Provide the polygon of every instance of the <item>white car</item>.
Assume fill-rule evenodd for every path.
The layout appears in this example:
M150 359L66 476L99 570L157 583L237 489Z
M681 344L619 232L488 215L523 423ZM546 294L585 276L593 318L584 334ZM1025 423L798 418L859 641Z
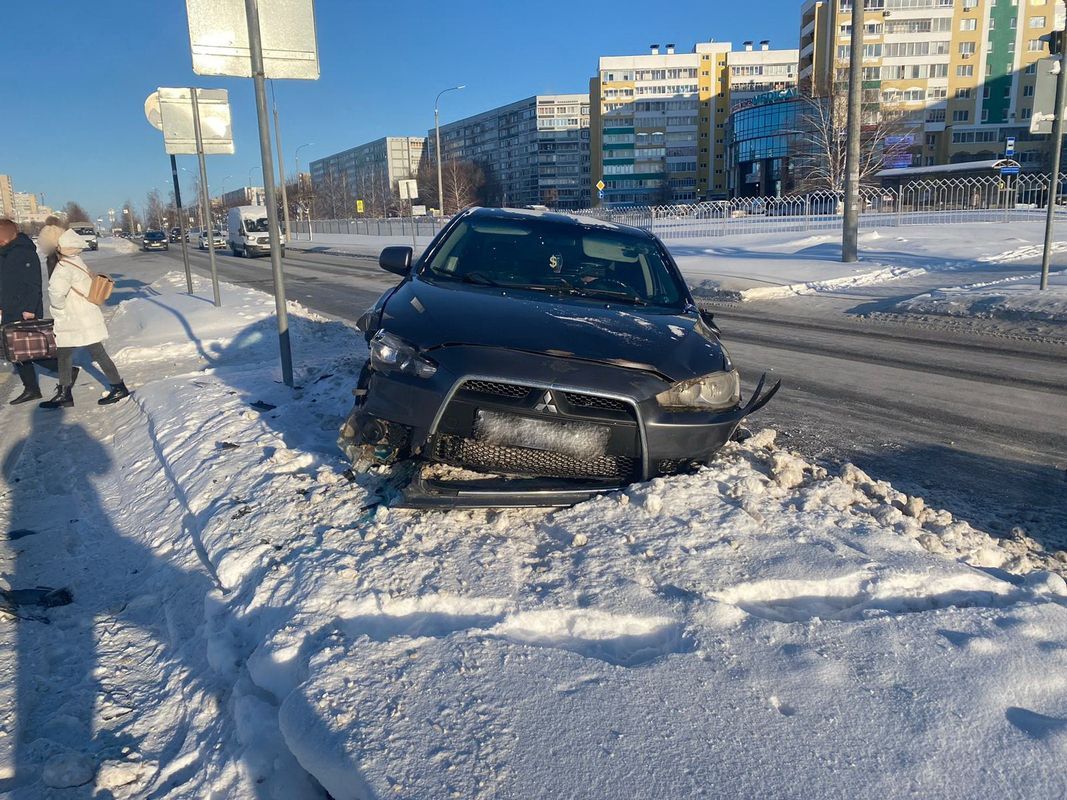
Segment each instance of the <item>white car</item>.
M88 224L76 223L71 225L71 230L78 234L86 243L87 248L92 251L98 250L98 233L94 225Z
M226 247L227 243L227 238L225 233L216 229L213 233L213 245L216 250ZM209 249L208 237L206 231L200 231L198 235L198 249L203 250Z

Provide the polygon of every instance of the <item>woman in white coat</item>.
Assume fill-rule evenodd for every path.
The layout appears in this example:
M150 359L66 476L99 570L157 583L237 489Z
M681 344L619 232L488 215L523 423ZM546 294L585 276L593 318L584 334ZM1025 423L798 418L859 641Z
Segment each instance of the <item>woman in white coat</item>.
M54 397L49 401L39 404L41 408L51 409L73 406L72 388L74 380L73 356L76 349L86 346L93 361L97 363L111 384L109 393L97 402L102 405L112 404L128 396L129 392L102 343L108 334L100 307L87 299L92 281L92 274L79 255L85 247L85 242L77 233L67 230L58 239L59 260L49 279L48 292L50 315L54 320L59 374L59 384Z

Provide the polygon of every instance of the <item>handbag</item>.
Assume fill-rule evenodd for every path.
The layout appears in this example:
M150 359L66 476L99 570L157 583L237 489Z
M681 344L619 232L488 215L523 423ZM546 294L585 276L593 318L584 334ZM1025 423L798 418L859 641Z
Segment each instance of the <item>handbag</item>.
M44 359L55 358L57 351L52 319L32 319L2 325L3 354L5 359L13 363L24 363Z
M110 298L116 282L108 275L95 273L72 261L67 261L67 263L84 272L92 279L88 294L82 292L72 286L73 291L95 305L102 305Z

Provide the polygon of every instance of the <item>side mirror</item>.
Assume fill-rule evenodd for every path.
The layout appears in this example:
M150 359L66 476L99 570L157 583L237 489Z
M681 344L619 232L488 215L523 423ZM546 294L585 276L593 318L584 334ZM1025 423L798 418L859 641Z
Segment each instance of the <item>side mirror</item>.
M391 246L383 249L379 257L379 265L384 270L402 276L407 276L410 271L412 259L413 251L411 247L403 246Z
M702 321L718 335L722 334L714 319L714 314L708 310L701 309L699 312Z

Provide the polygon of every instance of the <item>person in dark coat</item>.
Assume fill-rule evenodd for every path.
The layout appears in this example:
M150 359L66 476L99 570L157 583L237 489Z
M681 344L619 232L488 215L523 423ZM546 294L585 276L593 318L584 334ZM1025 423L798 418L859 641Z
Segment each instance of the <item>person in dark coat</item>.
M0 324L44 317L42 293L41 264L36 247L31 238L19 231L17 225L10 220L0 219ZM24 387L23 392L11 402L12 406L41 398L41 394L35 366L32 362L17 364L17 370Z

